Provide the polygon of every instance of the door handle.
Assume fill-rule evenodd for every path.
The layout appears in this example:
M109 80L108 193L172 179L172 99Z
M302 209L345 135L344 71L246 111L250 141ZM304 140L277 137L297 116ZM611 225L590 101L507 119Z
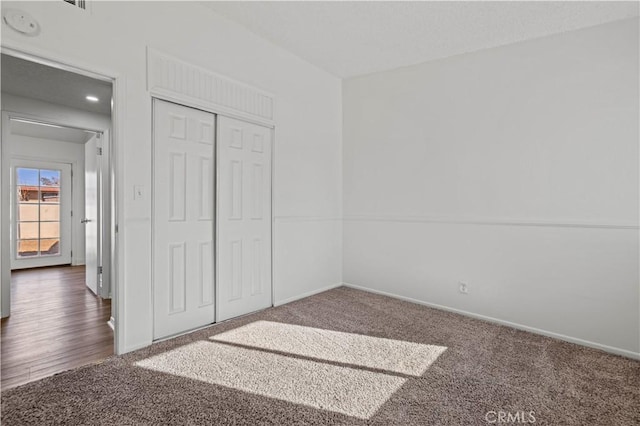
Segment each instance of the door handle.
M90 222L93 220L89 219L85 218L86 219L82 219L81 222L83 224L85 224Z

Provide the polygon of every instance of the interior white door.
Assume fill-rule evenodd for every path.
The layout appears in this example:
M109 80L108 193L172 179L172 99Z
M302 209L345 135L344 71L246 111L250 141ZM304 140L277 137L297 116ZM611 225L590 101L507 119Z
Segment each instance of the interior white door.
M71 164L43 161L17 160L11 162L13 196L12 233L12 250L11 269L17 269L68 264L71 264L71 207L72 201Z
M212 323L215 319L214 291L214 165L215 116L209 113L159 100L154 100L154 120L153 209L154 309L154 339L162 338Z
M234 119L218 116L218 123L218 221L217 244L218 264L218 320L223 320L272 306L271 285L271 129Z
M85 253L86 261L85 274L86 286L95 294L99 294L100 282L102 278L101 273L102 263L101 218L101 166L102 152L101 135L95 134L85 145L85 216L81 221L85 227Z

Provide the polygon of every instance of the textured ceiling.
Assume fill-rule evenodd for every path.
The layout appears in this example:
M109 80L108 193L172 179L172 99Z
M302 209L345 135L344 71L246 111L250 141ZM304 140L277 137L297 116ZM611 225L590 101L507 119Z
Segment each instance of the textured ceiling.
M110 114L111 106L111 83L97 80L77 74L24 60L3 54L1 58L1 90L6 93L44 101L90 112L104 114ZM87 101L85 97L90 94L99 97L99 102L95 103Z
M86 143L94 134L93 132L88 132L83 130L61 127L55 127L19 121L11 120L11 134L26 136L37 138L55 140L80 144Z
M205 6L224 16L241 24L253 32L288 50L311 63L337 76L344 78L381 71L567 31L638 16L639 2L537 2L463 2L459 1L439 2L241 2L226 1L222 2L200 2Z

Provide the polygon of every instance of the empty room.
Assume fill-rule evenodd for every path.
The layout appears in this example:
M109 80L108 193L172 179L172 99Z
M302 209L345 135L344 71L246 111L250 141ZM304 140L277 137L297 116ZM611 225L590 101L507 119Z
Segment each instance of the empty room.
M1 425L56 424L98 425L219 424L469 425L473 424L640 425L640 23L639 2L437 2L227 2L51 0L1 2L2 136L0 147Z

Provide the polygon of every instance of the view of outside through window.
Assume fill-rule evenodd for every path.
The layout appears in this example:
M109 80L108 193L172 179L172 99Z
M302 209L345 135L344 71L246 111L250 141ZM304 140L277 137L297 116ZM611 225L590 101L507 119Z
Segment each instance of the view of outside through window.
M54 170L27 168L16 168L17 210L16 214L17 232L17 254L19 258L53 255L60 255L60 170Z

